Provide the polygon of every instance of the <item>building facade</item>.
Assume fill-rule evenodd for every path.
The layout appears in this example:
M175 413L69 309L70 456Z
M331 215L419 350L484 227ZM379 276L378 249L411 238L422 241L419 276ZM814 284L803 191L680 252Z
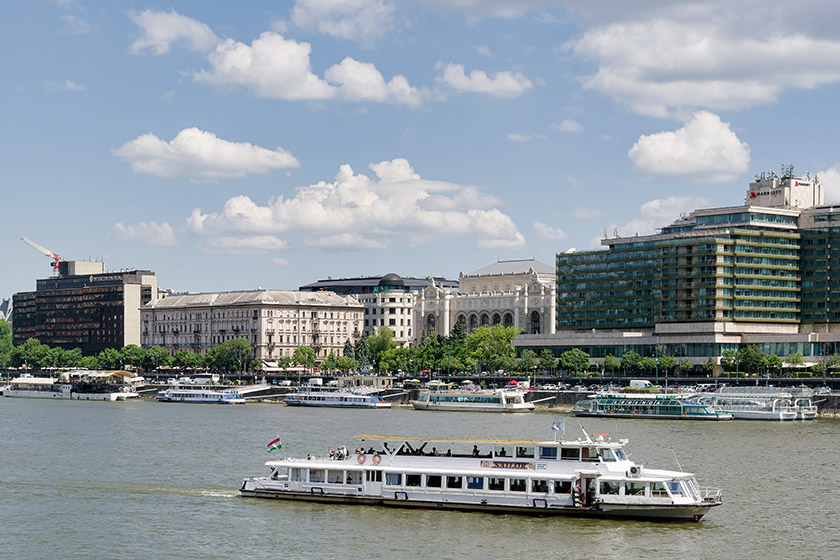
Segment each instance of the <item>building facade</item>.
M550 266L533 259L500 261L468 274L460 273L458 291L432 283L419 294L415 309L419 323L419 339L430 335L449 336L456 322L462 323L467 334L478 328L500 324L506 327L514 327L530 334L553 333L555 329L555 270Z
M95 354L107 348L119 348L131 344L140 344L140 306L158 298L157 277L150 270L131 270L106 272L104 262L60 261L59 276L36 280L36 291L16 293L13 297L13 340L15 345L22 344L27 338L37 338L41 343L67 349L80 348L85 355Z
M773 173L760 174L749 186L743 206L696 210L652 235L604 239L605 250L556 254L557 314L556 336L520 336L515 345L534 349L551 348L557 353L576 347L589 352L597 361L610 354L618 357L631 350L645 356L669 355L699 363L749 344L757 344L764 352L784 356L798 351L813 361L840 350L840 278L832 281L831 264L840 267L840 206L823 204L823 190L816 177L794 177L790 168L780 177Z
M443 286L450 290L457 288L458 282L441 278L428 278L402 277L393 273L382 276L334 279L330 278L300 287L301 291L318 291L329 290L339 294L355 296L364 307L364 334L371 335L380 327L388 327L394 334L394 344L405 347L416 340L416 328L415 303L418 294L431 284Z
M243 338L251 342L255 350L254 358L266 361L273 361L293 355L295 349L305 345L314 348L318 362L327 358L331 352L342 357L346 340L354 342L361 336L365 308L352 296L343 296L327 291L314 292L267 290L227 292L191 294L173 294L144 306L141 311L142 323L142 343L143 347L162 346L173 355L182 350L203 354L224 341Z

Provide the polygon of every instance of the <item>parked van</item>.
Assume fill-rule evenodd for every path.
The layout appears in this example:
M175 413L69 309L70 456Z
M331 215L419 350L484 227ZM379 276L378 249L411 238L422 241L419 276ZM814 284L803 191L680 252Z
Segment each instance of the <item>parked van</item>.
M630 380L629 387L636 389L645 389L653 387L653 385L650 381L646 380Z

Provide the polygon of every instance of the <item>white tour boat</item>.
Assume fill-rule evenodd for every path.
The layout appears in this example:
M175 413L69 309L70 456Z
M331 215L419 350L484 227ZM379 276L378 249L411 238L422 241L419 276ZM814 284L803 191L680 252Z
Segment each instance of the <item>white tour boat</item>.
M693 397L701 403L712 405L723 412L732 414L735 419L748 420L778 420L782 421L795 420L797 416L797 410L793 397L790 392L771 387L723 387L712 393L699 393ZM814 418L816 415L816 407L814 407Z
M389 506L411 508L539 515L565 515L698 521L713 507L721 504L721 490L699 487L693 474L648 468L631 461L624 450L625 440L614 442L601 435L570 441L554 441L367 436L357 436L370 449L358 448L355 453L338 452L327 457L284 458L266 462L271 474L263 477L246 478L239 489L242 496L333 503Z
M57 379L50 377L34 377L30 375L24 375L11 380L8 387L3 392L3 396L12 397L62 399L120 401L140 396L132 386L119 383L106 382L110 374L87 372L73 372L73 378L69 378L68 374L62 374L62 379Z
M173 386L158 393L157 399L162 402L206 403L217 404L244 404L246 400L238 391L230 389L184 388Z
M285 394L284 403L291 406L306 406L352 408L391 408L391 404L375 394L368 394L345 391L303 391Z
M58 379L50 377L36 377L26 374L10 380L8 387L3 392L4 397L42 398L53 399L71 399L72 384L67 383L61 383Z
M442 411L510 412L532 412L535 404L525 401L523 391L518 389L479 389L470 387L455 389L442 385L440 389L432 388L420 392L419 399L411 402L415 410Z

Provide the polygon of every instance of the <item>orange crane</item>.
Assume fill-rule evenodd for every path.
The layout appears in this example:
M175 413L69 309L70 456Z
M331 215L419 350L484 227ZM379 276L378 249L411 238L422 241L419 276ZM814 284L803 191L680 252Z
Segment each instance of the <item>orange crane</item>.
M33 248L45 255L52 260L51 266L57 274L59 267L59 263L61 259L60 255L24 237L20 239Z

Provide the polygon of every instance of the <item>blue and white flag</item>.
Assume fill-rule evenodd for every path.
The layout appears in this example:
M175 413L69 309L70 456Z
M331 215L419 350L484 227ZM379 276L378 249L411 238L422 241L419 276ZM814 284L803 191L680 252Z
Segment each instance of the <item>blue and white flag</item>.
M564 420L560 420L562 421L557 421L552 423L552 429L556 431L560 431L565 432Z

